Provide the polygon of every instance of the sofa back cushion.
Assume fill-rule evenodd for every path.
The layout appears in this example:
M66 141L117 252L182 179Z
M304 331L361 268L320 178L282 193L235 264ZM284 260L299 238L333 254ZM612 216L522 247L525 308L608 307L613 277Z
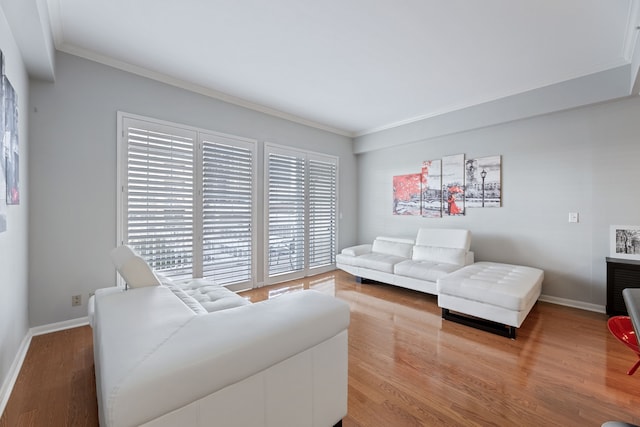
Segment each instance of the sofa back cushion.
M117 270L129 287L136 288L151 286L159 286L161 283L151 267L147 263L133 248L127 245L121 245L111 251L110 255Z
M413 249L413 255L412 259L416 261L429 261L438 263L451 264L463 266L465 265L467 251L460 248L452 248L429 246L416 245Z
M469 252L471 239L471 233L469 230L459 229L442 229L420 228L416 240L416 245L449 248L458 248Z
M391 255L402 257L410 259L412 255L413 244L414 244L413 240L408 239L384 237L377 237L374 241L372 247L372 252L374 252Z

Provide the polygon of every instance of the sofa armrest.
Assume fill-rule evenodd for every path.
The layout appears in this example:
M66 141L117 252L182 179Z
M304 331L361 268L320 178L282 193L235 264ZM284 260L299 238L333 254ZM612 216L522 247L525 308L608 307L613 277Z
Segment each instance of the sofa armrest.
M359 256L368 253L370 253L372 248L372 244L363 244L361 245L354 246L346 248L345 248L340 252L345 255L355 256Z

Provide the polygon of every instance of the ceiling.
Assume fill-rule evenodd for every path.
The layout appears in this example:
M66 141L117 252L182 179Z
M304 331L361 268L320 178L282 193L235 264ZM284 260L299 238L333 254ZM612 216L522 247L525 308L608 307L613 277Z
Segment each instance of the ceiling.
M56 49L146 75L245 106L351 136L362 135L530 91L631 64L637 36L638 0L345 0L100 0L29 0L38 4L40 13L49 19ZM48 11L43 11L42 2L47 2ZM12 0L2 0L4 8Z

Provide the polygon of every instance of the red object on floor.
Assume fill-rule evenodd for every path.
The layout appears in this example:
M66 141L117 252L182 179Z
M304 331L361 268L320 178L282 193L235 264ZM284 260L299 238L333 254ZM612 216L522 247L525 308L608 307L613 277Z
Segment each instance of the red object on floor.
M621 342L634 351L639 358L640 358L640 350L634 328L631 320L629 316L615 316L610 318L607 323L609 331ZM640 359L639 359L631 369L626 373L629 375L633 375L640 365Z

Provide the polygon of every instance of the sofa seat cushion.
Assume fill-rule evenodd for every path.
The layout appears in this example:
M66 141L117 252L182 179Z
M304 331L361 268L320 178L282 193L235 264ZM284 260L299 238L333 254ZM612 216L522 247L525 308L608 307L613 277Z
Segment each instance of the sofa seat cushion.
M360 256L354 257L345 256L340 258L339 262L348 261L344 264L390 273L393 273L394 265L407 259L406 258L398 256L372 252L373 253L365 254Z
M356 264L356 260L357 256L349 254L345 254L343 251L343 253L337 254L336 257L336 263L339 264L351 266L355 266Z
M430 261L406 260L395 265L394 269L394 273L400 276L410 277L412 278L434 282L443 277L460 268L460 265L441 263Z
M542 270L530 267L490 262L479 262L463 268L438 280L437 286L439 294L457 297L501 307L509 310L518 311L524 310L531 305L532 299L537 299L540 294L544 274Z
M194 280L179 284L182 290L196 301L208 312L213 312L230 308L238 307L250 304L249 301L223 286L217 284L209 280L203 279L192 279Z
M172 283L166 283L162 285L168 288L186 305L196 314L204 314L208 311L194 298L188 294L181 288L177 285Z

